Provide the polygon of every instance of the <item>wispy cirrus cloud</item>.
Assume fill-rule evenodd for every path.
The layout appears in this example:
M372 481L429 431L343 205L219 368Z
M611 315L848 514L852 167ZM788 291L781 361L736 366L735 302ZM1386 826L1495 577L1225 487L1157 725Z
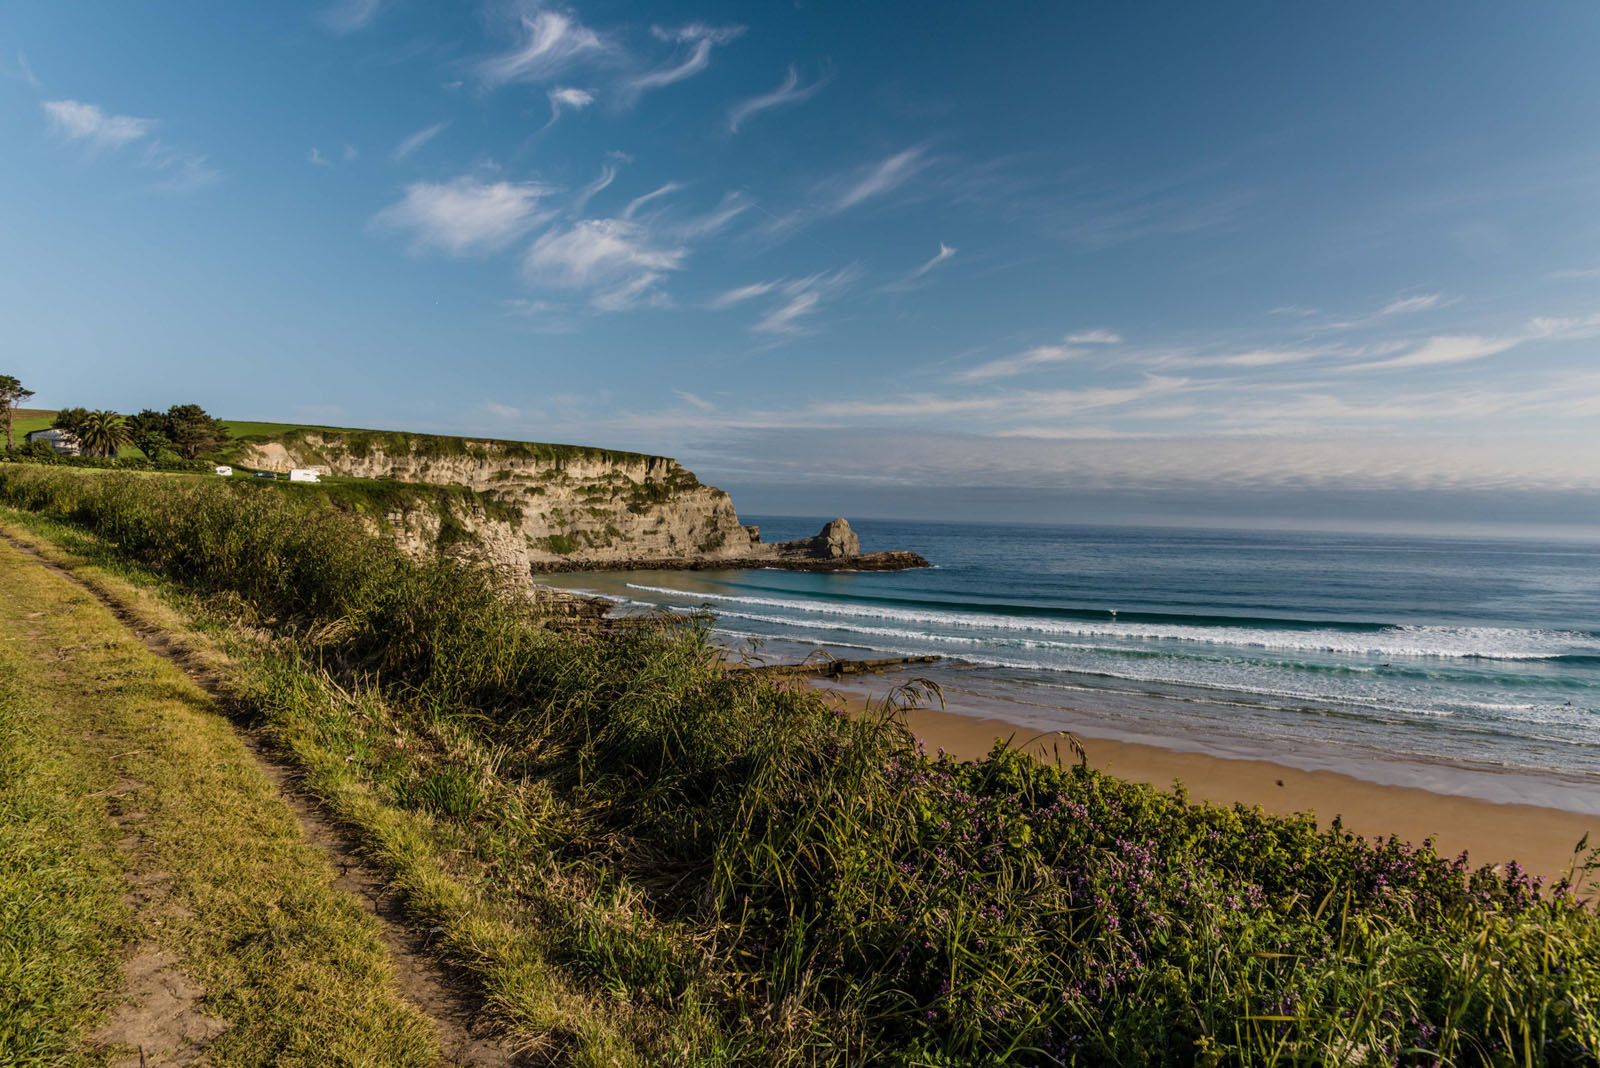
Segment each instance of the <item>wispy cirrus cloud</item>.
M905 418L965 415L994 420L1033 422L1074 416L1087 411L1127 406L1154 396L1178 393L1191 385L1190 378L1145 374L1138 382L1130 385L1041 390L1008 390L983 393L919 393L887 398L830 403L826 409L838 416L856 418Z
M477 67L478 76L486 86L493 88L516 82L536 82L555 77L581 60L597 58L613 50L612 46L595 31L583 25L573 13L524 4L519 10L512 31L517 43L510 51L482 60Z
M618 169L616 163L608 162L602 166L600 173L595 179L581 188L574 197L572 210L576 213L581 214L591 199L610 186L615 180Z
M540 208L541 201L555 191L552 187L532 182L484 182L466 175L445 183L419 182L407 186L402 199L379 212L372 222L380 229L410 232L412 253L436 250L454 256L497 251L553 216Z
M721 231L751 208L751 202L744 194L734 191L725 194L717 206L703 214L680 220L672 224L673 231L685 239L697 239L706 237Z
M840 194L834 204L835 210L842 211L896 189L908 181L926 165L926 146L914 146L894 154L866 168Z
M1419 312L1439 306L1443 298L1440 293L1429 293L1395 299L1379 310L1376 315L1382 317Z
M1442 308L1456 302L1439 293L1425 293L1396 297L1371 313L1351 318L1314 320L1307 324L1309 329L1318 332L1331 332L1354 331L1385 324L1395 318Z
M779 292L785 299L750 327L755 333L796 336L810 331L809 321L823 304L846 293L863 274L858 266L851 265L834 271L821 272L802 278L775 284L767 292Z
M920 278L935 268L955 257L958 250L940 241L939 249L936 254L913 271L909 277L913 279Z
M395 162L400 162L410 157L431 141L450 125L448 121L442 121L420 129L403 139L391 153L391 159Z
M36 76L24 52L17 51L14 65L8 65L0 64L0 75L23 83L36 90L44 88L43 83Z
M566 227L554 227L535 240L523 259L524 276L533 285L588 291L591 306L600 311L618 311L646 304L661 304L666 300L659 286L669 273L680 269L689 251L684 247L663 242L645 226L627 218L584 219Z
M1044 345L1033 347L1010 357L990 361L949 376L948 381L970 383L1017 376L1049 365L1062 363L1081 355L1083 350L1063 345Z
M347 34L366 27L374 20L380 9L380 0L339 0L319 14L318 19L323 25L336 34Z
M704 412L713 411L717 408L715 404L690 391L679 389L672 389L673 394L696 410Z
M713 48L730 42L744 33L744 26L715 27L700 23L691 23L681 27L670 29L658 26L652 27L652 33L657 39L687 47L687 54L677 61L631 77L624 81L622 87L624 100L632 100L647 92L657 90L685 80L704 71L709 65Z
M801 85L796 65L790 64L785 77L774 90L740 101L728 110L728 131L735 134L747 120L765 111L804 102L817 93L824 85L826 80L821 78L807 85Z
M1440 366L1478 360L1504 352L1516 346L1522 339L1514 337L1490 337L1471 335L1443 335L1429 338L1411 351L1389 358L1352 364L1338 368L1344 373Z
M1122 342L1120 335L1100 329L1070 334L1063 344L1038 345L1008 357L988 361L948 376L947 380L953 382L972 383L1013 377L1048 366L1067 362L1085 354L1091 346L1115 345Z
M551 112L546 128L557 123L564 109L568 111L579 111L587 108L595 101L595 94L589 90L573 87L559 87L550 90L546 93Z
M96 105L73 100L42 101L42 107L52 131L63 140L81 145L92 155L138 146L140 150L135 158L136 166L158 175L154 188L178 192L192 191L215 183L222 176L205 155L167 143L153 135L158 125L155 120L107 113Z
M114 150L151 136L157 125L155 120L122 115L108 114L96 105L73 100L42 101L42 108L53 131L66 140L83 144L92 151Z
M840 214L903 186L928 165L927 145L918 145L905 149L879 160L822 182L815 188L811 202L782 216L775 216L762 231L769 235L780 235L810 222Z
M631 219L646 205L678 192L685 187L679 182L667 182L652 191L630 200L625 207L622 213L623 219Z
M720 310L730 308L767 294L778 288L782 282L757 282L727 290L713 298L708 304L709 309Z

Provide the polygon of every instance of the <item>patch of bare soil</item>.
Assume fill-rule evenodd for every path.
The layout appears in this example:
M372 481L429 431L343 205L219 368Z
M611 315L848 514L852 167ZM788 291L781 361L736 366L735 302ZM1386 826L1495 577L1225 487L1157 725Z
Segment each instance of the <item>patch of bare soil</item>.
M205 1013L199 1006L205 991L184 974L170 953L147 943L126 965L121 1003L104 1026L94 1035L96 1042L129 1050L110 1061L114 1068L146 1068L150 1066L184 1066L202 1062L208 1042L227 1029L227 1022Z

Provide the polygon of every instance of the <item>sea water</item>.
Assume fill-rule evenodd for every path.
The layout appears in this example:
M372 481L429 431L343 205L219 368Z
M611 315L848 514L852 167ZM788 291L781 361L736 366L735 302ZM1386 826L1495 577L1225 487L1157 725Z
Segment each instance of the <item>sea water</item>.
M854 524L866 550L895 548L919 551L936 567L909 572L637 572L556 576L555 583L616 599L630 609L713 612L719 636L741 656L796 660L817 649L852 658L941 654L947 660L914 673L940 683L949 710L1003 718L1021 725L1348 772L1379 781L1600 813L1600 544L1355 534L864 521ZM809 536L822 518L752 517L768 540ZM849 684L881 696L905 677L887 676Z

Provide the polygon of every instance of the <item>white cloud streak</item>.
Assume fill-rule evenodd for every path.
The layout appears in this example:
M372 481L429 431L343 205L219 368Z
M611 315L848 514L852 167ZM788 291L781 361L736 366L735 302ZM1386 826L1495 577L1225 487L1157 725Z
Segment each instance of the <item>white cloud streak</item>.
M916 145L886 158L871 166L839 196L834 206L835 210L843 211L869 199L879 196L901 186L918 172L925 164L925 147Z
M709 412L715 410L715 404L689 391L678 389L673 389L673 393L681 400L698 410L704 412Z
M24 52L18 51L16 55L16 62L14 67L0 66L0 73L11 79L21 82L36 90L43 89L43 84L36 76Z
M1434 293L1395 299L1381 309L1377 314L1382 317L1419 312L1438 306L1443 298L1440 294Z
M758 333L793 336L808 332L807 320L826 302L844 294L861 275L860 268L851 266L781 283L759 283L723 295L744 293L740 300L774 291L779 292L785 299L754 324L751 329ZM762 286L766 287L761 293L753 292Z
M154 188L177 192L192 191L215 183L221 176L204 155L170 145L152 135L158 124L155 120L107 114L96 105L70 100L42 101L42 107L52 131L65 140L82 145L91 154L107 151L114 152L137 143L142 148L136 159L138 166L161 175Z
M778 288L782 284L778 282L758 282L725 291L711 300L708 306L714 310L721 310L733 307L769 293Z
M750 208L751 202L742 194L735 191L726 194L715 208L705 214L679 222L672 227L674 233L686 239L697 239L719 232Z
M591 182L580 189L574 198L573 210L578 213L582 213L588 203L593 197L607 188L614 182L617 172L617 166L608 163L602 166L600 174Z
M1347 365L1338 369L1344 373L1401 369L1447 365L1477 360L1503 352L1516 346L1522 339L1514 337L1487 337L1471 335L1446 336L1431 337L1409 352L1390 358Z
M593 91L574 87L560 87L547 91L547 97L551 112L550 118L546 124L546 129L558 121L564 109L571 111L579 111L588 107L596 100Z
M990 361L950 376L948 381L969 383L1016 376L1046 366L1064 362L1081 355L1083 350L1061 345L1046 345L1034 347L1010 357Z
M478 69L479 78L491 88L515 82L537 82L556 76L576 63L608 52L611 48L596 32L581 24L573 14L552 10L534 9L525 11L518 18L515 31L519 42L511 51L480 62Z
M554 228L541 235L530 247L523 262L524 275L531 284L591 291L590 304L600 311L615 311L665 300L658 287L668 272L680 270L688 250L660 241L644 227L630 219L585 219L565 228Z
M53 131L64 139L84 144L91 150L114 150L151 135L157 125L155 120L107 114L98 106L73 100L42 101L42 108Z
M622 213L623 219L632 219L642 207L658 199L669 196L683 188L682 184L675 182L668 182L650 192L635 198L627 203Z
M745 32L743 26L714 27L699 23L692 23L676 29L651 28L657 39L691 46L688 54L680 61L633 77L625 81L623 86L626 96L633 97L678 83L704 71L708 67L713 48L731 41Z
M728 129L730 133L737 133L744 122L758 114L775 108L797 104L807 100L822 88L825 83L822 79L801 87L797 68L791 64L784 79L774 90L743 100L728 110Z
M437 250L456 256L499 250L550 217L548 213L539 211L539 202L553 192L553 188L536 183L483 182L465 175L446 183L418 182L407 186L401 200L378 213L373 222L381 229L408 231L412 234L411 250L415 253Z
M449 125L449 121L442 121L420 129L405 138L393 149L391 157L394 162L401 162L410 157L431 141Z
M953 258L957 253L957 249L947 245L941 240L937 254L921 265L911 273L910 278L914 279L922 277L935 268Z

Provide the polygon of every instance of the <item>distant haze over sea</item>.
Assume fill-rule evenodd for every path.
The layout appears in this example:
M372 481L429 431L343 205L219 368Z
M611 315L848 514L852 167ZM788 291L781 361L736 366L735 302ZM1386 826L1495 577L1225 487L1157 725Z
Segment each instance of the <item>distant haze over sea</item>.
M1196 487L1168 490L1064 489L1056 490L994 486L953 486L946 488L860 484L788 484L717 482L731 493L742 514L837 514L852 518L1059 524L1066 523L1292 530L1333 530L1600 540L1600 493L1541 491L1240 490Z

